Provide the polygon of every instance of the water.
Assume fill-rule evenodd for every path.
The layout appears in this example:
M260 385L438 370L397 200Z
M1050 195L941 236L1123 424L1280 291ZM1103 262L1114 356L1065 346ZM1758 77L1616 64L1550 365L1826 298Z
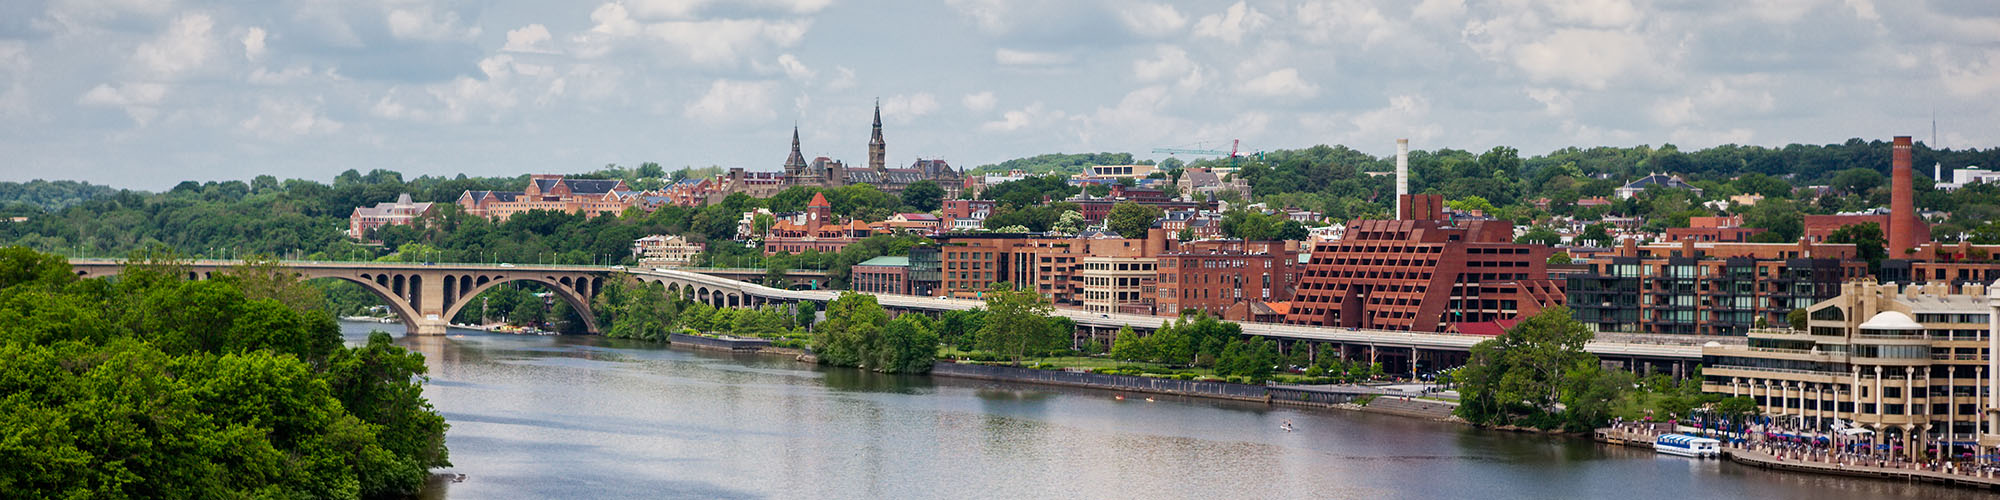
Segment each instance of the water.
M440 498L1614 498L1985 498L1983 492L1890 482L1768 472L1716 461L1657 456L1648 450L1602 446L1586 440L1484 431L1456 425L1342 411L1274 408L1256 404L1138 395L1117 401L1110 392L877 374L814 367L778 357L716 353L594 337L543 337L457 332L445 338L402 338L401 343L427 354L432 374L426 394L452 425L448 437L454 472L468 475L464 483L438 484L426 496ZM370 329L401 326L343 323L350 342L359 342ZM1278 429L1288 419L1297 431Z

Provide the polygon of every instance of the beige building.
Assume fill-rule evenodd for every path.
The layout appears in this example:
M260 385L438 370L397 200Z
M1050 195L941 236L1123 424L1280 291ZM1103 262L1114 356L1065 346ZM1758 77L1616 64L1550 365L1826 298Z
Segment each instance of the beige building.
M2000 309L2000 290L1974 284L1955 289L1944 284L1903 286L1857 281L1843 284L1840 296L1808 306L1806 330L1774 329L1750 330L1746 346L1723 346L1712 342L1704 348L1703 391L1754 398L1766 413L1794 430L1831 436L1848 427L1847 436L1899 447L1908 455L1949 443L1961 454L1973 446L2000 447L2000 415L1993 398L2000 388L1993 375L2000 370L1990 355L2000 324L1994 312Z
M704 244L691 242L678 235L652 235L635 240L633 246L633 254L639 257L639 266L649 268L677 268L691 265L705 248Z
M1152 315L1157 277L1156 270L1157 263L1154 257L1093 257L1083 257L1080 275L1082 282L1082 303L1085 309L1097 313L1128 312Z

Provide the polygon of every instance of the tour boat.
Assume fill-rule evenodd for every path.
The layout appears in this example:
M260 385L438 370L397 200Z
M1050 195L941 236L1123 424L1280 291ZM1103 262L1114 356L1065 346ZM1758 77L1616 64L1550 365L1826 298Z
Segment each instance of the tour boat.
M1656 438L1654 448L1659 453L1682 456L1701 458L1719 456L1720 450L1720 440L1679 434L1666 434Z

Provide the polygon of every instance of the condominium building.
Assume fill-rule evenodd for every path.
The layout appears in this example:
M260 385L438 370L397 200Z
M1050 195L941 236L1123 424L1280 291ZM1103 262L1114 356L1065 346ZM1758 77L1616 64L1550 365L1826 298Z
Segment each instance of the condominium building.
M1512 223L1502 220L1449 218L1445 213L1442 197L1434 194L1404 195L1399 201L1405 220L1355 220L1348 224L1341 240L1317 243L1299 280L1296 295L1285 316L1287 323L1338 327L1443 332L1453 323L1493 321L1531 314L1566 301L1560 286L1548 276L1547 260L1552 252L1548 246L1512 243Z
M1080 275L1082 286L1081 302L1086 310L1103 313L1122 312L1141 314L1153 314L1156 299L1157 261L1150 257L1083 257Z
M1693 240L1642 246L1628 240L1613 251L1579 260L1585 271L1567 275L1565 292L1576 319L1601 331L1696 335L1742 335L1755 326L1783 324L1789 311L1838 296L1842 282L1867 276L1867 263L1858 259L1852 244L1798 243L1698 243Z
M1083 259L1089 257L1114 258L1153 258L1162 253L1168 244L1163 230L1152 230L1146 238L1089 238L1045 235L1036 233L954 233L935 236L939 246L942 280L938 295L962 298L980 298L994 283L1010 283L1019 288L1029 289L1048 297L1058 306L1083 306Z
M1898 285L1859 280L1842 284L1839 296L1808 306L1806 330L1762 329L1750 331L1747 346L1727 346L1712 342L1703 348L1703 391L1752 398L1783 425L1808 432L1831 433L1844 426L1868 430L1863 436L1880 444L1895 444L1911 455L1932 447L1971 452L1970 446L2000 446L2000 412L1992 399L2000 390L1991 353L2000 330L2000 290L1976 284L1954 287L1946 284Z

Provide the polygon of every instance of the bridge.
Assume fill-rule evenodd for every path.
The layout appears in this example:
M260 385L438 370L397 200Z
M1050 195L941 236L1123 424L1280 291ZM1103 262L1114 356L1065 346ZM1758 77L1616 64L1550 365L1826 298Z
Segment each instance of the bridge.
M283 261L278 266L299 273L303 279L340 279L359 284L388 303L413 335L443 335L451 319L480 292L507 281L531 281L545 285L580 313L590 333L601 332L589 305L606 280L625 273L643 282L662 284L670 294L721 307L756 307L793 304L809 301L822 304L837 297L840 291L782 289L705 273L668 269L627 269L622 267ZM1342 359L1431 360L1434 367L1459 365L1475 343L1489 339L1484 336L1241 322L1242 333L1276 339L1283 347L1301 344L1312 350L1320 343L1337 348ZM1682 338L1665 339L1630 335L1606 334L1586 345L1586 351L1632 369L1655 368L1685 377L1700 359L1701 346ZM1057 308L1052 313L1075 322L1080 338L1098 339L1108 345L1117 330L1128 326L1139 332L1152 332L1175 318ZM921 296L876 294L878 303L891 311L932 314L984 306L983 301ZM70 261L79 277L113 276L123 269L122 261L81 259ZM204 279L240 261L198 260L188 267L189 279Z
M511 265L282 261L278 267L300 274L301 279L337 279L355 283L382 299L402 320L410 335L443 335L454 317L481 292L503 283L522 281L541 283L578 312L590 333L601 332L589 305L615 269L589 266L517 266ZM102 259L71 259L72 270L80 277L102 277L120 274L125 266L122 261ZM244 262L233 260L194 260L186 266L187 278L193 280L208 279Z

